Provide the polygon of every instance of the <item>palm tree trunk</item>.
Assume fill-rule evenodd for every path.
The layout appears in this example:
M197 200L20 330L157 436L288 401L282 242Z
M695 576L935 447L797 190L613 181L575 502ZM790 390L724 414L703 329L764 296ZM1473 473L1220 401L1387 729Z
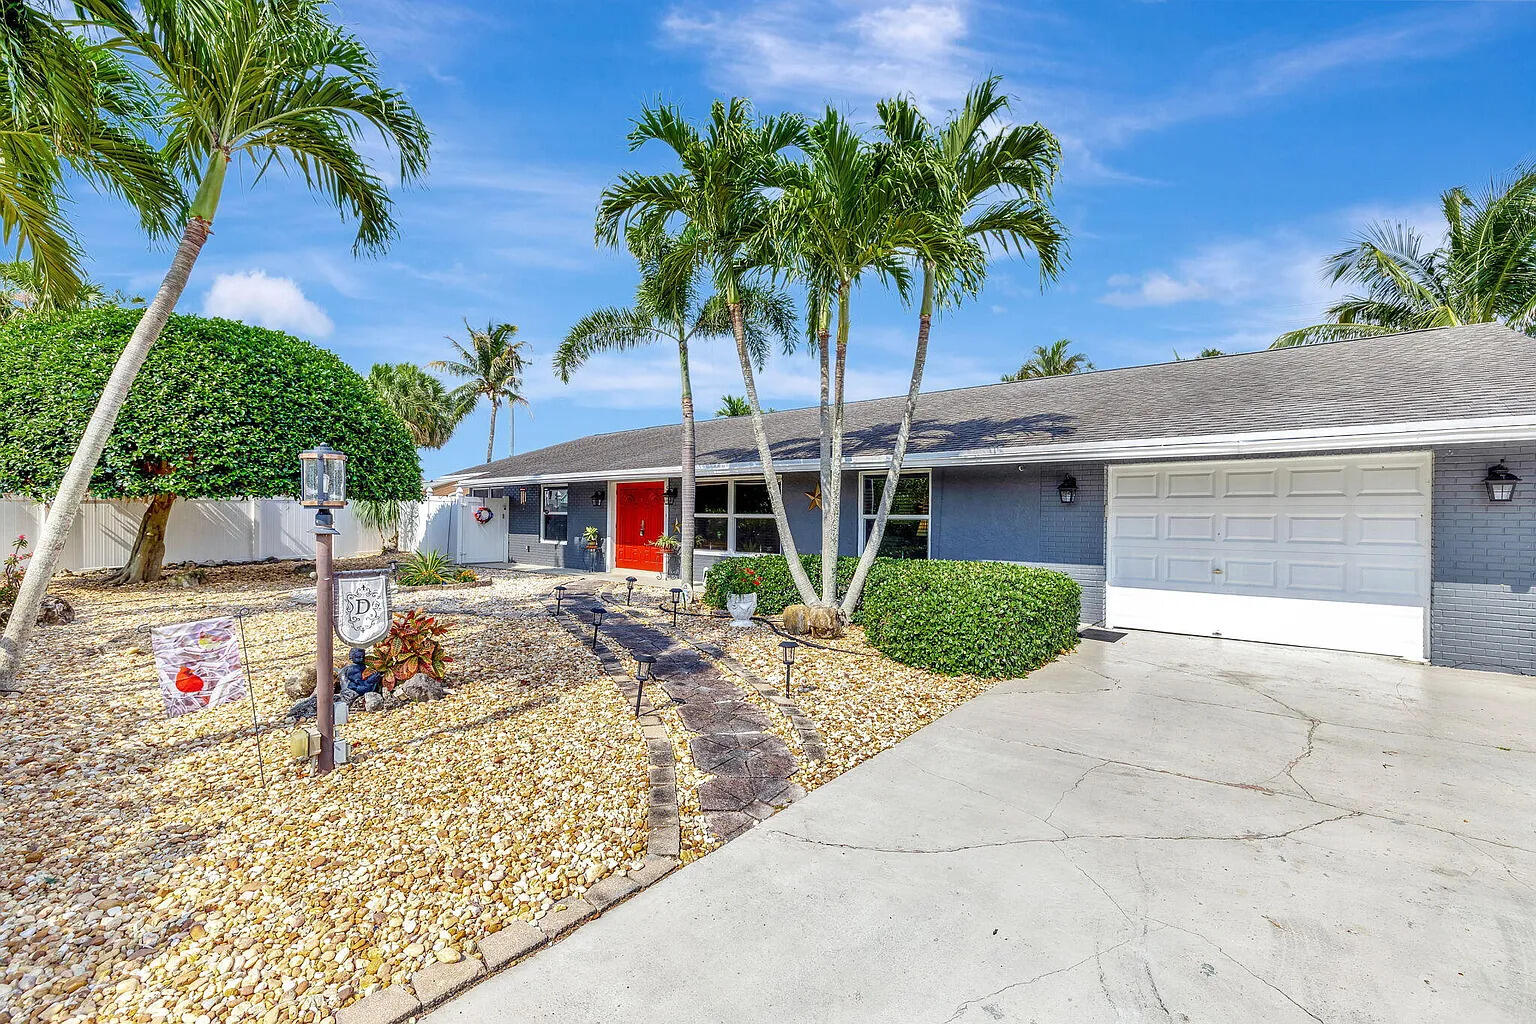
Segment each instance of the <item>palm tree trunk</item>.
M924 371L930 332L934 295L933 269L925 262L923 269L923 292L918 333L907 399L880 501L869 536L842 604L842 612L850 617L860 598L866 578L879 549L904 460Z
M824 566L825 603L829 606L837 606L836 559L839 552L842 484L845 378L847 348L851 321L850 303L851 285L845 282L838 290L838 321L835 360L832 370L832 399L828 473L829 486L823 489L824 525L824 546L830 540L832 564L831 586L826 586L826 570ZM856 520L856 527L862 529L861 520Z
M170 494L160 494L152 497L143 514L134 544L124 565L112 578L113 585L121 585L156 581L161 578L167 528L175 496Z
M494 460L494 442L496 430L496 422L499 409L499 399L493 398L491 403L492 407L489 430L486 462L488 463Z
M820 376L820 403L819 410L820 432L820 474L822 543L821 547L822 567L822 603L829 606L835 604L837 597L838 518L832 515L828 501L834 490L831 471L830 350L829 315L824 295L815 314L817 318L817 340Z
M199 191L170 268L117 361L55 496L0 644L0 692L13 692L27 640L92 476L135 379L186 286L191 271L208 236L227 159L216 153Z
M691 384L688 347L685 325L679 324L679 352L681 383L682 432L680 516L681 522L679 556L681 586L691 594L694 581L694 556L696 541L695 514L696 492L696 454L695 413Z
M773 465L771 449L763 422L763 416L756 390L751 357L747 347L742 309L738 294L732 281L726 296L746 394L751 410L751 424L763 467L765 487L769 496L780 538L781 551L785 556L788 569L803 602L808 605L815 604L816 592L801 562L789 525L781 487Z

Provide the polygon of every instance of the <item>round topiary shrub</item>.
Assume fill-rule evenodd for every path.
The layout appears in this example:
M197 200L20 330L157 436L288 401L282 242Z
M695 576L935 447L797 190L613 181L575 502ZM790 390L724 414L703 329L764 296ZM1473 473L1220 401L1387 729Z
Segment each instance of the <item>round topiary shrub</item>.
M1076 645L1082 591L1076 582L1060 572L996 562L882 559L872 568L855 621L864 627L869 642L892 660L946 674L969 674L985 677L1020 677Z

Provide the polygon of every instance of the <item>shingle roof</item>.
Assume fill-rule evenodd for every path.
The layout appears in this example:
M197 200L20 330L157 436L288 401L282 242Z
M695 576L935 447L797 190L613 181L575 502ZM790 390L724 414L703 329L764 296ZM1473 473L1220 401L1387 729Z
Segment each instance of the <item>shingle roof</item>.
M909 449L911 453L1021 447L1049 452L1050 447L1258 431L1375 425L1536 413L1536 339L1492 323L1403 333L1319 345L1124 368L927 393L921 395ZM459 471L499 479L554 475L578 475L676 466L680 444L680 425L671 424L584 437ZM890 452L905 401L903 395L848 404L845 452L851 458ZM697 422L699 465L756 464L758 456L747 416ZM776 459L817 459L819 430L818 409L811 407L766 414L765 422Z

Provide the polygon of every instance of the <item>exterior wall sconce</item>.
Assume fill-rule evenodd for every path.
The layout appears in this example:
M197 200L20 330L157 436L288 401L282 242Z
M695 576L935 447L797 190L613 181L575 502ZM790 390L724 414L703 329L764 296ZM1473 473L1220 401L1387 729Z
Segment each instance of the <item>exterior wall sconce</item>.
M679 489L670 485L665 488L663 493L664 499L669 501L676 500L679 496Z
M1064 504L1069 504L1075 501L1077 489L1077 482L1074 476L1068 475L1061 482L1057 488L1060 500Z
M1484 481L1490 502L1506 502L1511 501L1517 484L1520 478L1512 473L1502 461L1490 467Z
M600 508L604 506L605 502L605 494L601 489L593 492L591 499L592 506Z

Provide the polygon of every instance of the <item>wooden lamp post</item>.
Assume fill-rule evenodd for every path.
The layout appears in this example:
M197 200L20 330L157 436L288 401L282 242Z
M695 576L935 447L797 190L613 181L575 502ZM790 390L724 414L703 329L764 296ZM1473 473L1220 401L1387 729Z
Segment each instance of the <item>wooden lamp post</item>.
M300 453L301 469L301 505L315 509L316 623L316 724L321 737L316 774L327 774L334 766L334 705L335 701L332 636L334 625L333 539L338 532L333 525L332 509L346 506L346 456L323 443L315 448Z

